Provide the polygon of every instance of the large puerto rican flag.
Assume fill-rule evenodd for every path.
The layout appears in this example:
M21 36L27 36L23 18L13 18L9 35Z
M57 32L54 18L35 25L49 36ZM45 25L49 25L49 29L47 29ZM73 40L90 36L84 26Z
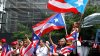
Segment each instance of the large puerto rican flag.
M67 12L71 12L75 13L75 14L79 12L82 13L83 13L86 5L88 1L89 0L49 0L47 5L48 9L53 10L53 11L63 13Z
M60 29L65 27L65 22L62 16L63 15L58 13L54 15L39 23L32 27L34 31L37 35L42 36L47 33L51 32L51 31Z
M77 9L78 11L79 12L83 14L86 6L88 2L88 0L65 0L66 3L68 3Z

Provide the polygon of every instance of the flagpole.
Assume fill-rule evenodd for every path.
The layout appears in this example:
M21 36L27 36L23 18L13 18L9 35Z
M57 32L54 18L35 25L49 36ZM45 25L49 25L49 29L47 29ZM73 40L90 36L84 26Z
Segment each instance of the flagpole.
M79 33L81 30L81 25L83 22L83 18L85 11L87 7L87 6L86 4L86 6L83 13L82 12L79 22L80 24L79 29ZM91 0L88 0L87 5L89 2Z
M85 11L87 7L87 5L86 5L85 9L84 10L83 15L82 13L79 21L80 24L79 27L79 33L81 30L81 26L83 22L83 18ZM77 50L77 39L76 42L76 55L78 55ZM88 4L90 0L88 0L88 3L86 3ZM84 54L83 53L83 55L84 55Z
M65 31L67 36L68 35L67 30L66 24L65 21L65 13L61 13L65 26Z
M67 29L65 21L65 13L61 13L65 26L65 31L67 36L68 35L67 30ZM67 54L64 55L67 56ZM66 41L66 38L65 39ZM67 44L67 41L66 42Z

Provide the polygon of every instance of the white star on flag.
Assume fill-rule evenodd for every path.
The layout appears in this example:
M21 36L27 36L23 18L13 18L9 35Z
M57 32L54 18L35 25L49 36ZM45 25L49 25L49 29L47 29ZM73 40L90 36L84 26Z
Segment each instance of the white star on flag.
M36 39L36 36L33 38Z
M78 0L78 1L74 3L79 5L78 6L84 5L83 2L83 0Z
M56 21L54 22L58 22L58 19L57 18L53 19Z

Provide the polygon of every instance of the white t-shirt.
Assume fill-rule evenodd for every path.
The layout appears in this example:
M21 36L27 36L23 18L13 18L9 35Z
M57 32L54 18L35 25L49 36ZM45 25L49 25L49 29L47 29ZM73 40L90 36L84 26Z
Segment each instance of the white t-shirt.
M81 46L81 43L78 39L77 44L77 46Z
M38 46L37 50L36 51L36 55L39 56L48 56L48 48L46 46L42 47Z
M16 54L19 54L19 49L17 49L16 52ZM13 47L12 49L11 47L11 51L14 51Z

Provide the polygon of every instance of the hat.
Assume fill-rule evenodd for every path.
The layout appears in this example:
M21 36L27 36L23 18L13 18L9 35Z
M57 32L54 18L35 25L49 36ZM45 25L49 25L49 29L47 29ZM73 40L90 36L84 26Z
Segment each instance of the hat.
M2 43L5 43L6 41L5 37L4 39L3 37L1 40Z
M18 41L15 41L11 42L11 45L17 45L18 43Z

